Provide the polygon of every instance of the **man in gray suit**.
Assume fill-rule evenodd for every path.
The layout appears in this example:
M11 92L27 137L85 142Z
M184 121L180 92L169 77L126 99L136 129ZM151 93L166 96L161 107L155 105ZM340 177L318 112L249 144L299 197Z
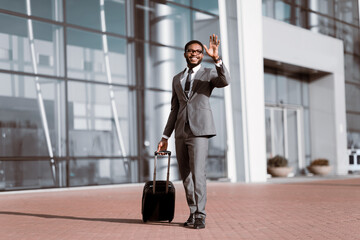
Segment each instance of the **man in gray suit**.
M206 162L208 151L208 139L216 135L215 126L209 101L212 92L215 87L221 88L229 85L230 77L228 72L219 56L218 50L220 43L217 36L214 34L210 37L209 48L196 40L192 40L185 45L185 51L184 55L188 67L173 78L172 89L171 109L167 123L161 140L158 145L158 151L167 150L168 140L175 128L175 140L177 160L186 195L187 202L190 209L190 216L183 226L192 226L196 229L205 228L205 220L206 214L205 210L206 198ZM202 68L201 63L204 56L203 49L214 61L216 68Z

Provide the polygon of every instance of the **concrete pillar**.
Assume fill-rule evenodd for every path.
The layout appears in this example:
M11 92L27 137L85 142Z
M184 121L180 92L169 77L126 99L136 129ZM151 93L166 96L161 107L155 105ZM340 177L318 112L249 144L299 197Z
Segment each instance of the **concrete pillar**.
M266 181L266 156L265 133L265 118L264 95L263 51L262 34L262 1L258 0L237 0L237 7L238 33L239 55L240 71L241 93L241 100L242 122L243 133L244 155L243 163L245 170L245 182L262 182Z
M228 149L227 153L228 171L228 178L233 182L262 182L266 181L266 159L265 136L264 96L262 38L262 2L258 0L219 0L220 31L222 42L222 58L226 62L229 69L232 80L230 86L226 88L225 93L227 128L227 141Z

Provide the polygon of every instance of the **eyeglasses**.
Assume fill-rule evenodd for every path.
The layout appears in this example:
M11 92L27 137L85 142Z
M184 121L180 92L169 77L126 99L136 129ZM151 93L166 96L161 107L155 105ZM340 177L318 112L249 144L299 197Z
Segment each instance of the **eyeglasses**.
M201 54L204 52L201 50L196 50L188 49L187 48L186 53Z

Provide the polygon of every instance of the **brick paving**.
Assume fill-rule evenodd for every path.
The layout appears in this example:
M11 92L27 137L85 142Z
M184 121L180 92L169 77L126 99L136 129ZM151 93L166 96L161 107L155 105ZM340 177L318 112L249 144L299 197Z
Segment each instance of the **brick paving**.
M247 240L286 239L347 239L360 239L360 177L351 178L295 182L282 182L255 184L208 182L208 200L207 209L208 215L206 229L197 230L183 227L182 223L187 219L188 213L183 188L180 182L175 183L176 191L176 204L175 217L172 223L160 222L142 223L141 208L142 184L99 187L76 188L44 191L27 191L6 193L0 193L0 239L13 240L41 240L64 239L68 240L93 239L99 240L106 239L169 239L173 240L182 239L217 239L243 239Z

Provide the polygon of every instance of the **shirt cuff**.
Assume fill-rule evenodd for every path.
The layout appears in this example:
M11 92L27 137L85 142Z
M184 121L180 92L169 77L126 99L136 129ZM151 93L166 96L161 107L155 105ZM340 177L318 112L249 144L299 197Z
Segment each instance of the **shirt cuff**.
M221 67L222 63L223 63L221 59L218 63L215 63L215 64L217 67Z
M169 137L165 135L162 135L163 138L168 139L169 139Z

